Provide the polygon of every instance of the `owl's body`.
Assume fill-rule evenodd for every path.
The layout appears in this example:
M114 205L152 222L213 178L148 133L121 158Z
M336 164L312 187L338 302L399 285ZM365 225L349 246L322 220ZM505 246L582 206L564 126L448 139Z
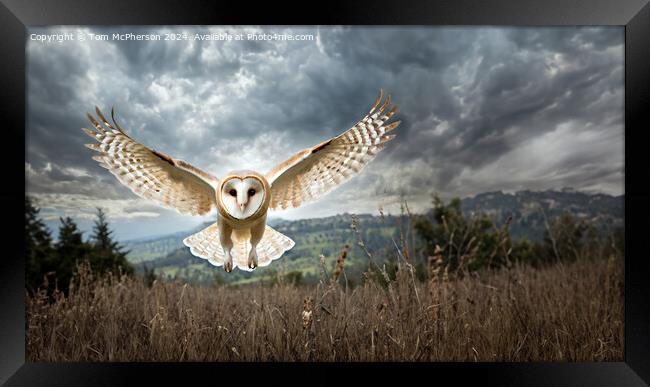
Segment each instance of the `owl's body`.
M153 200L164 206L174 208L179 212L194 215L204 215L217 208L216 223L182 240L194 256L206 259L215 266L223 266L228 273L234 267L249 271L258 266L266 266L296 245L291 239L266 224L268 210L295 207L317 199L362 170L394 135L386 134L398 126L399 121L387 123L397 108L387 109L390 96L379 106L383 96L382 91L366 116L340 135L297 153L265 174L248 170L230 172L219 179L187 163L141 145L126 134L116 121L112 111L112 125L96 107L96 112L101 124L92 115L87 115L95 130L82 129L100 143L86 146L101 153L95 159L135 193L144 198Z

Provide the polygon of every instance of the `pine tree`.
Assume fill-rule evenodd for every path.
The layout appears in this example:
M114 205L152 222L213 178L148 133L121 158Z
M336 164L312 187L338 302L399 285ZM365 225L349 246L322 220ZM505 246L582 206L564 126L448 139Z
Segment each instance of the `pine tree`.
M123 251L123 247L118 244L118 242L113 240L113 232L109 227L105 214L101 208L97 208L97 218L94 225L91 239L93 246L93 253L91 259L91 265L93 269L101 273L108 271L116 272L120 267L123 273L129 274L133 274L133 268L127 260L126 255L129 251Z
M88 245L82 241L82 233L78 228L75 222L69 217L64 218L60 218L61 224L59 230L58 240L55 245L56 251L56 257L57 261L55 265L55 269L58 288L67 294L69 283L78 264L87 259L89 250Z
M105 214L101 208L97 208L97 219L94 226L93 231L92 239L96 247L101 250L111 250L117 248L117 243L112 241L112 231L109 229Z
M26 287L31 291L36 290L43 282L43 276L49 271L53 269L53 252L51 234L39 217L40 209L33 205L30 197L25 196L25 239Z

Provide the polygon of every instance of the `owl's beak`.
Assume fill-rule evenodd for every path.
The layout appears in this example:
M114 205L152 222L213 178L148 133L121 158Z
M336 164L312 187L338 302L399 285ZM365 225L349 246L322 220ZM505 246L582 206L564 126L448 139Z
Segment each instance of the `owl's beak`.
M243 214L244 208L245 208L248 201L248 198L246 194L243 189L239 189L241 190L238 190L237 201L238 206L239 204L240 209L242 212Z

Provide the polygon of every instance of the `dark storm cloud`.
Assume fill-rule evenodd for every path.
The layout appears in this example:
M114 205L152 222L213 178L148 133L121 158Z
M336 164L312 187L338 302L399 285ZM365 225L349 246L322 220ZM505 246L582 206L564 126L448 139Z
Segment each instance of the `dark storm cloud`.
M134 196L94 162L83 145L89 141L78 128L87 125L83 113L98 105L107 111L115 104L118 121L139 141L218 174L243 166L264 172L294 152L342 132L363 115L382 87L400 104L398 137L362 174L317 204L295 211L288 216L313 216L348 211L373 211L379 198L389 204L404 198L425 205L431 192L463 196L494 189L542 189L569 186L618 194L622 193L623 141L623 28L473 28L367 27L275 28L131 27L85 29L65 28L34 28L30 32L142 33L283 32L314 34L315 41L218 41L132 42L119 41L46 43L28 42L28 190L38 194L81 194L115 203L115 214L139 213L120 199L134 200Z

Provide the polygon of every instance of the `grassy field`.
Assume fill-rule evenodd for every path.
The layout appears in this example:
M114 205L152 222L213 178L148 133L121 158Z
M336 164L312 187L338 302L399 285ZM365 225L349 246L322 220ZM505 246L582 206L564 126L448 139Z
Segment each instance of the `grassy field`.
M149 287L141 278L109 277L94 280L88 271L83 270L68 297L57 296L51 303L44 294L27 297L27 361L622 361L624 336L623 314L623 259L612 256L609 260L582 261L567 265L560 264L542 269L519 266L492 272L486 271L457 278L437 272L423 282L416 280L407 262L401 262L395 279L388 283L369 277L363 284L352 288L346 286L345 271L334 269L322 274L318 286L294 286L282 283L272 286L193 286L180 283L155 282Z

